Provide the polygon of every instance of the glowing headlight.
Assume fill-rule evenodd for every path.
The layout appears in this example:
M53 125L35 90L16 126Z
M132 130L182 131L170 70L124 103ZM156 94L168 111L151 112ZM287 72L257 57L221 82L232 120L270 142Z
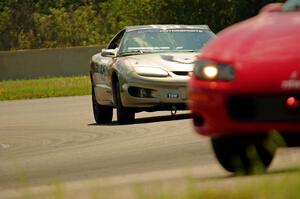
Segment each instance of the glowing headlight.
M215 79L217 77L218 73L218 68L216 66L212 65L208 65L208 66L203 67L203 74L206 78L207 76L207 79Z
M155 77L167 77L169 75L168 72L160 68L152 67L135 67L135 69L136 73L142 76Z
M194 69L194 73L197 78L203 80L217 80L230 81L235 79L235 70L232 66L224 64L219 64L211 62L197 61L195 64Z

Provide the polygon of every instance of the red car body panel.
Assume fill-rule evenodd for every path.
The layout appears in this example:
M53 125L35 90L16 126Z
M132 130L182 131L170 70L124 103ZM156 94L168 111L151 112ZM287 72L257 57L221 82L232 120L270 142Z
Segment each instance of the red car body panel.
M201 60L232 65L235 69L235 79L232 81L210 81L200 80L194 76L190 80L189 91L190 101L189 105L193 115L203 118L203 122L193 122L198 133L211 136L216 136L240 133L266 133L272 130L277 130L281 132L300 132L300 117L298 121L239 121L229 116L227 107L228 105L228 98L233 95L262 96L300 96L300 11L295 12L276 12L262 13L255 17L230 27L219 33L215 39L206 46L198 57ZM297 85L286 85L291 81L295 81Z

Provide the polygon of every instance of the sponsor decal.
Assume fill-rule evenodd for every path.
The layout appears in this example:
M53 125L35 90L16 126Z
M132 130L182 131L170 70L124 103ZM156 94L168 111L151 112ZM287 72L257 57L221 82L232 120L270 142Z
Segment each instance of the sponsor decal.
M300 89L300 80L298 80L298 77L299 75L297 71L293 71L290 76L290 79L289 80L285 80L281 82L281 88L286 90L299 89Z

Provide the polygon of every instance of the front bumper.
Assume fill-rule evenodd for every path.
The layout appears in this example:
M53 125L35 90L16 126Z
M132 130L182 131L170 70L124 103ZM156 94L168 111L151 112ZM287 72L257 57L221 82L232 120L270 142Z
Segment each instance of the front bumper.
M258 94L256 93L251 93L236 91L229 86L230 83L219 89L208 89L207 87L204 89L196 83L190 85L189 94L190 98L189 105L193 116L194 126L197 132L204 135L215 136L234 134L265 133L275 130L281 132L300 132L300 110L293 110L293 113L289 113L284 107L284 101L281 108L276 106L280 106L280 99L290 95L286 93L279 93L275 95L271 93L267 94L263 93ZM232 100L234 96L258 96L245 100L242 98L237 97ZM275 96L281 96L276 98Z
M187 83L190 77L180 77L176 78L172 77L160 78L156 77L147 77L139 76L133 73L126 77L126 79L122 79L121 84L121 92L122 104L126 107L130 107L150 109L154 107L161 107L161 109L174 109L175 105L175 109L187 109L186 105L187 103Z

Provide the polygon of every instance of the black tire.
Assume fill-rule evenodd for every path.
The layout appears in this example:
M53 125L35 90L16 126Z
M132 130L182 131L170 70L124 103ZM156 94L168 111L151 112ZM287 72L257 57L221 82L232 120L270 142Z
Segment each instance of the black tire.
M270 165L273 159L276 149L276 148L269 149L266 143L267 143L267 136L258 136L260 137L252 136L246 136L242 137L233 136L229 137L212 138L212 146L215 154L218 161L222 166L225 170L238 174L253 174L265 172L265 171Z
M122 105L121 96L120 86L118 81L116 81L115 86L115 102L117 110L117 119L119 124L130 124L134 122L135 116L135 111L131 108L124 107L124 106Z
M97 124L101 124L110 123L112 122L113 112L113 107L109 106L102 105L98 104L97 100L96 99L94 88L92 88L92 103L94 118Z

